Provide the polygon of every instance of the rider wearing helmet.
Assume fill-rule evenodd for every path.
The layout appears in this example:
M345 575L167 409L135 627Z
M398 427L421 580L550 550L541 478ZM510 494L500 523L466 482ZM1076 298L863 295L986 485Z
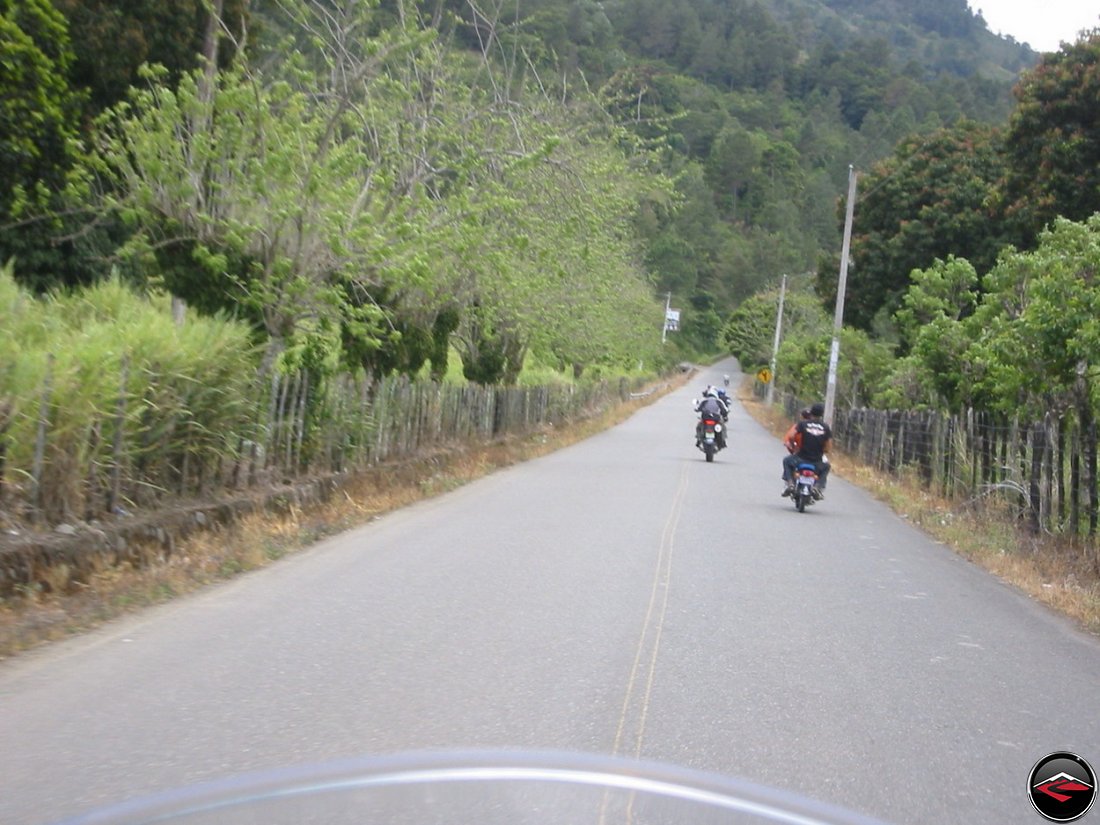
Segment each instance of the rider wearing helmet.
M716 389L716 394L724 409L723 416L723 421L727 421L731 404L731 400L725 388L720 387Z
M703 419L708 418L718 421L725 421L728 415L728 408L722 404L717 392L713 386L708 385L704 391L703 396L695 405L695 411L701 415L696 428L696 446L700 446L702 439ZM726 446L724 429L718 433L719 442L722 447Z
M823 421L824 404L818 402L809 407L809 417L805 417L792 427L784 441L790 454L783 458L783 479L786 483L782 496L790 496L794 487L793 474L800 463L814 464L818 475L817 490L823 494L830 466L827 457L827 453L831 446L832 432L830 426Z

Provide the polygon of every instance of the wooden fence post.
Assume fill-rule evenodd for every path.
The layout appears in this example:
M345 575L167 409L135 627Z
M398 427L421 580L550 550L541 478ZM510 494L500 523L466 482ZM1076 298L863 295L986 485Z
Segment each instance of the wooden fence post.
M1042 423L1036 422L1029 427L1030 457L1030 470L1027 485L1028 515L1028 522L1030 530L1035 534L1040 533L1042 526L1042 497L1041 488L1046 439Z
M84 520L90 522L96 516L96 501L98 497L100 483L97 470L98 466L97 457L101 435L101 419L96 415L89 429L89 435L88 454L89 458L88 471L85 484L84 505Z
M1088 498L1088 516L1089 522L1088 535L1090 539L1096 537L1098 524L1098 511L1100 507L1097 472L1098 466L1098 448L1097 429L1095 420L1090 418L1087 430L1084 434L1086 439L1085 448L1085 480Z
M294 416L294 447L291 455L290 470L297 476L302 466L304 434L306 429L306 416L308 408L308 394L311 386L309 372L303 369L300 373L300 383L297 410Z
M127 406L129 371L129 355L124 355L121 360L119 394L116 404L115 423L112 441L112 462L107 503L107 510L111 515L116 514L120 506L121 486L121 469L126 410Z
M1060 428L1059 421L1055 416L1048 412L1045 418L1044 434L1045 442L1044 448L1046 459L1044 471L1045 475L1043 490L1043 494L1045 501L1045 521L1049 530L1061 529L1060 519L1057 514L1055 484L1056 461L1059 457L1056 451L1057 447L1057 433Z
M1066 446L1066 432L1065 417L1064 415L1055 420L1056 434L1055 459L1052 463L1055 475L1054 485L1055 489L1054 493L1058 504L1056 513L1059 530L1065 530L1067 521L1066 472L1067 457Z
M1080 416L1075 420L1069 449L1070 465L1069 530L1075 541L1080 536L1081 471L1082 439Z
M5 475L8 441L7 434L13 418L14 403L7 399L1 399L0 404L0 502L2 502L5 492Z
M36 430L36 436L31 475L32 483L32 499L33 517L35 521L40 521L44 515L43 509L44 505L42 494L42 478L44 471L46 441L49 422L49 408L52 397L52 376L55 359L54 354L48 354Z

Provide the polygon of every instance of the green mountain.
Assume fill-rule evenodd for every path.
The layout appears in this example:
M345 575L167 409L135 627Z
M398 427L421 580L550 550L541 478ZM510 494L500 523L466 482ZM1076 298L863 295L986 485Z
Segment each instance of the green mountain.
M536 63L603 89L618 116L645 136L666 141L668 168L679 176L682 205L678 212L648 217L649 261L659 289L711 321L781 275L812 271L821 257L835 255L840 244L837 202L845 193L849 164L862 171L890 154L897 142L966 120L1004 124L1012 105L1012 86L1021 71L1035 64L1039 56L1025 45L993 34L962 0L712 0L539 0L518 5L494 31ZM485 29L470 18L457 36L473 47L484 41ZM450 10L460 17L469 13L455 3Z

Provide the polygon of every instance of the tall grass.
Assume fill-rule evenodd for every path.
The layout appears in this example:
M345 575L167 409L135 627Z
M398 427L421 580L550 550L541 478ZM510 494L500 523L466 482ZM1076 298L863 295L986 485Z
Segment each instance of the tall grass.
M260 374L258 353L244 324L194 315L174 324L168 295L138 295L115 279L80 292L34 297L15 285L10 268L0 271L0 522L88 520L134 506L145 509L182 496L212 494L312 472L345 472L381 460L415 454L424 445L525 433L535 427L590 415L615 399L624 400L646 377L638 371L591 367L580 380L530 355L516 387L469 387L454 351L443 383L401 377L377 378L360 372L320 375L306 371Z
M53 518L80 518L80 501L109 494L112 486L153 491L216 471L258 419L255 385L257 357L247 326L229 320L191 317L178 326L173 321L167 295L140 296L115 279L82 291L35 298L17 286L8 267L0 272L0 406L9 410L6 432L2 432L5 484L33 488L31 500L42 515Z

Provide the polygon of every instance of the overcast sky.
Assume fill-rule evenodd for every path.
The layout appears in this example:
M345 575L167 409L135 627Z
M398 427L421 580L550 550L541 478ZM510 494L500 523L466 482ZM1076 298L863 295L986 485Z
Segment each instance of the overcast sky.
M1079 29L1100 27L1100 2L1096 0L968 0L971 9L981 12L992 32L1012 36L1019 42L1025 42L1038 51L1057 51L1062 40L1074 42Z

